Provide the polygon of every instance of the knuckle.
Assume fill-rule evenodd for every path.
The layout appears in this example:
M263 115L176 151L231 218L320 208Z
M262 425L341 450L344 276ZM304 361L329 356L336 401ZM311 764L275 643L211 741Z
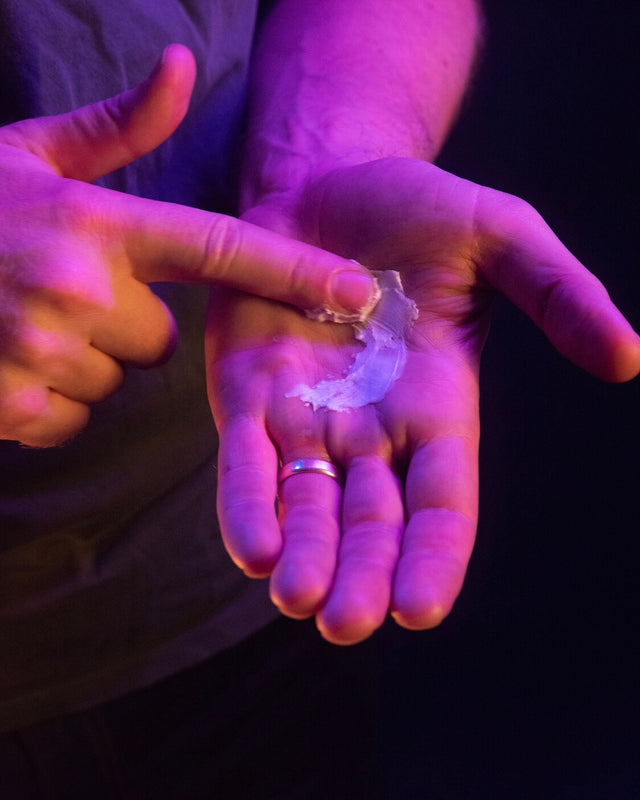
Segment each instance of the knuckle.
M101 301L89 274L85 268L71 263L60 267L56 266L55 282L50 283L43 291L42 299L47 308L66 317L84 311L90 312L109 311L109 304Z
M529 202L516 195L492 189L483 188L478 195L477 206L478 221L480 225L481 238L488 234L493 247L499 241L504 245L519 241L523 232L532 227L538 226L542 220L541 216Z
M62 233L70 232L74 234L86 232L95 217L94 203L90 201L92 195L91 188L75 180L64 178L59 178L49 186L47 199L40 201L46 204L46 208L41 209L42 216L46 215L51 225L51 229Z
M3 438L7 438L22 441L28 430L47 416L48 406L46 395L46 391L37 387L0 391L0 428L3 432Z
M68 370L70 365L77 364L81 353L80 343L73 337L32 325L25 324L15 331L11 351L11 359L34 375L54 375Z
M539 214L533 206L526 200L516 195L507 195L508 198L509 210L513 217L528 223L538 222L541 218Z
M243 238L242 225L234 218L221 215L213 218L205 234L206 239L203 252L207 261L214 264L214 270L216 277L222 279L230 277L242 247ZM203 269L205 275L207 270Z
M59 351L56 341L44 331L32 328L24 328L16 342L15 355L20 362L27 365L37 373L54 368L59 361L65 359L65 354Z
M292 260L287 271L287 276L289 285L292 292L295 296L303 296L311 278L314 273L314 265L311 260L307 255L297 254Z
M381 521L373 522L362 515L361 519L349 520L350 536L343 540L340 553L341 561L349 561L381 571L386 574L392 571L398 559L400 548L400 533L399 526Z
M38 217L37 228L38 236L28 244L20 243L21 250L15 258L15 267L7 279L6 290L11 290L15 300L27 309L35 303L67 312L77 307L97 303L108 304L112 299L112 291L105 281L100 256L100 243L97 234L97 215L86 193L70 185L71 181L59 180L47 201L47 207L30 209L31 216Z
M90 412L89 407L83 403L71 400L49 389L46 385L27 378L18 371L5 365L0 370L0 439L18 442L28 447L45 448L61 445L79 433L87 424Z

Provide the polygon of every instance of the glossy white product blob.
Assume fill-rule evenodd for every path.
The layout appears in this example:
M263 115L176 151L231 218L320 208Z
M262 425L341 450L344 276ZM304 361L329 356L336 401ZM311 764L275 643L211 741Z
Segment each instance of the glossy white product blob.
M387 270L374 273L380 286L380 299L366 319L355 324L355 337L364 344L364 348L357 354L345 375L339 378L328 378L311 387L302 383L288 393L286 397L298 397L315 409L324 408L335 411L346 411L382 400L403 371L406 360L406 335L418 315L417 305L405 295L398 271Z

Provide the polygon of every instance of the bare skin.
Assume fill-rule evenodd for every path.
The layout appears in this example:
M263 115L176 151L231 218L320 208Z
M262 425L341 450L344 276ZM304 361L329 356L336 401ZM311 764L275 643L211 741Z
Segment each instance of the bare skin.
M334 643L352 644L370 635L390 612L399 624L415 630L436 626L450 610L460 590L473 546L477 519L478 377L481 351L489 327L492 296L499 290L529 315L564 356L604 380L626 381L640 372L640 340L610 300L602 284L569 253L534 209L518 198L470 183L424 162L407 159L388 159L334 171L296 198L268 202L247 211L247 217L301 237L378 269L399 268L406 290L419 307L419 317L409 335L406 370L381 402L345 413L313 409L286 394L300 382L312 384L347 367L358 347L347 326L309 321L296 312L256 298L225 293L214 297L208 342L210 397L220 435L219 515L226 544L235 562L251 576L271 575L271 597L285 615L300 618L315 615L321 634ZM343 493L330 477L308 474L289 479L282 488L279 520L273 513L278 463L302 457L329 458L343 467L347 476Z
M374 269L399 269L405 288L419 308L419 318L410 332L405 372L382 401L347 413L308 408L298 399L285 396L298 384L311 384L346 370L359 346L345 327L311 322L294 312L240 294L214 295L208 341L210 397L221 440L218 511L224 538L232 557L248 575L270 575L272 600L289 617L315 617L321 633L333 643L352 644L372 634L390 612L399 624L412 629L432 628L449 612L461 587L475 537L478 496L478 369L494 294L501 291L539 325L562 354L601 378L621 382L640 371L640 340L610 301L602 285L571 255L528 203L444 172L433 165L465 93L482 33L478 4L468 0L439 1L329 0L278 0L259 34L254 54L249 134L243 183L244 218L355 259ZM288 479L281 488L279 519L273 513L278 463L305 457L332 459L347 473L343 493L329 476L305 473Z
M353 263L232 218L170 204L149 201L93 186L89 182L129 162L159 145L172 133L187 111L195 74L194 58L183 46L171 46L148 81L119 97L61 116L20 122L0 129L0 213L0 437L40 448L61 443L78 432L87 423L91 405L117 390L122 378L122 362L149 367L169 357L177 334L169 311L145 284L152 281L223 282L310 308L326 305L356 313L373 297L374 287L370 274Z

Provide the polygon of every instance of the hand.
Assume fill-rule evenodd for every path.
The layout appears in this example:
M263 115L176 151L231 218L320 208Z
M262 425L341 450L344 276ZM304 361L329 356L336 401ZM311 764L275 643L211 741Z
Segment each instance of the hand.
M383 622L389 610L400 625L418 630L436 625L449 612L462 585L473 544L477 520L478 370L495 289L502 292L539 324L556 347L572 361L606 380L623 381L640 371L640 340L610 301L602 285L575 260L532 208L519 199L459 179L421 161L390 159L336 171L294 197L267 198L261 206L249 210L246 217L380 269L400 269L405 288L419 307L419 317L408 336L408 358L403 374L381 402L348 412L315 411L286 394L298 383L314 384L328 374L340 375L358 350L348 326L312 322L290 309L237 293L213 296L208 345L210 397L220 436L219 513L225 544L237 564L251 576L271 575L271 597L284 613L298 618L315 614L322 634L331 641L350 644L367 636ZM343 494L333 479L311 473L290 478L282 486L278 521L273 512L278 463L302 457L327 458L341 465L347 476Z
M40 447L58 444L82 429L89 417L89 405L114 392L122 378L121 362L142 366L156 365L170 355L177 332L169 311L145 284L152 281L223 281L306 307L326 306L354 312L368 303L374 286L367 272L350 262L229 217L125 195L87 184L158 146L173 132L187 110L195 75L194 59L184 47L175 45L167 49L151 78L137 88L107 101L60 116L19 122L0 129L0 437Z

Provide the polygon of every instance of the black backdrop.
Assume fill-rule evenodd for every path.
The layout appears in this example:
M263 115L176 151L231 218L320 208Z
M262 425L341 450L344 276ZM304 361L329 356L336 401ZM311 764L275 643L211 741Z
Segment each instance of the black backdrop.
M387 630L394 647L380 662L380 730L385 796L393 799L622 800L640 797L640 763L638 621L640 606L637 549L640 527L640 379L623 386L604 385L562 360L532 324L505 303L499 304L484 358L482 384L481 510L478 540L465 589L453 614L437 631L419 634ZM640 278L637 260L639 225L637 116L640 3L632 0L606 4L595 0L485 0L489 38L476 82L463 115L438 163L448 170L528 199L578 257L605 282L613 298L636 328L640 328Z

